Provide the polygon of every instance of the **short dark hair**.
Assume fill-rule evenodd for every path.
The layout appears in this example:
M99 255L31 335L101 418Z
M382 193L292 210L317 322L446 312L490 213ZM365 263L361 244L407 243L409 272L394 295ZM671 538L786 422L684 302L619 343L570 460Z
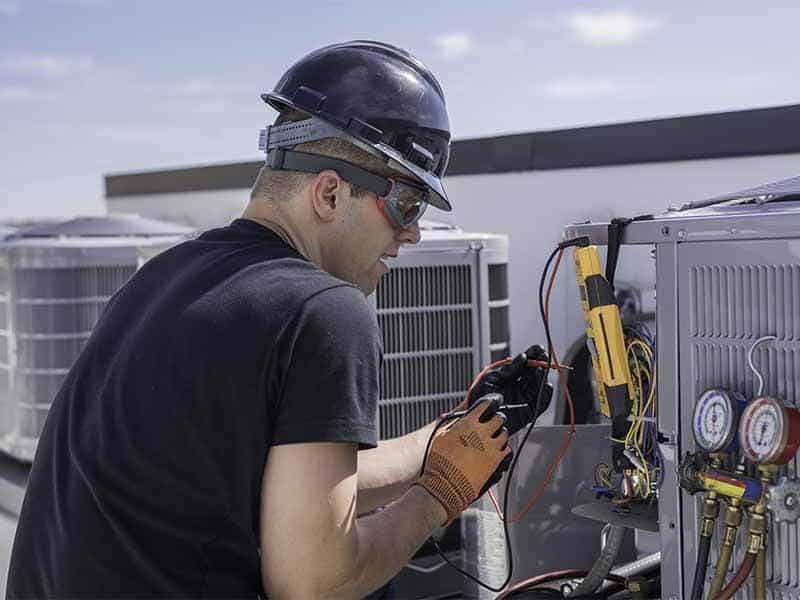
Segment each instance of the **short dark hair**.
M383 160L350 142L341 138L324 138L324 139L298 144L293 149L338 158L360 166L372 172L387 176L397 176L397 172L389 168ZM275 201L281 201L290 197L298 192L313 179L314 174L287 170L274 170L265 165L260 170L251 192L251 200L263 198ZM276 125L305 120L310 116L298 110L289 109L280 113L275 122ZM349 182L353 196L362 197L367 191Z

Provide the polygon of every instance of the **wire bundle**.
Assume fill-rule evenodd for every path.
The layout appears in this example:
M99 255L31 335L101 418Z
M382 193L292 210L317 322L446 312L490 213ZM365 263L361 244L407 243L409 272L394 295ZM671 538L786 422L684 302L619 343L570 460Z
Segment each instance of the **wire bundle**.
M612 440L624 444L624 453L634 468L625 471L617 482L612 482L609 476L596 476L598 483L609 491L618 490L613 501L617 503L627 503L637 498L648 499L660 485L663 477L663 462L658 447L656 420L656 384L655 339L645 323L637 322L625 327L626 351L628 363L633 380L632 385L633 391L630 418L631 424L627 434L623 440Z

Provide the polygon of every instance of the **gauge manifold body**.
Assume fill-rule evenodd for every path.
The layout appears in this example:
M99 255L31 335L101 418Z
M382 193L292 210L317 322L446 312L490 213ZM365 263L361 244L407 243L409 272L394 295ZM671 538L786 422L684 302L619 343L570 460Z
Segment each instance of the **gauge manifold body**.
M740 422L739 437L742 451L749 460L758 464L785 464L795 455L800 445L800 412L784 405L782 401L771 397L760 397L751 401L743 412Z
M735 452L738 444L737 429L739 418L746 404L744 396L737 392L718 389L709 389L701 395L695 406L692 423L694 437L698 446L709 453L729 452Z

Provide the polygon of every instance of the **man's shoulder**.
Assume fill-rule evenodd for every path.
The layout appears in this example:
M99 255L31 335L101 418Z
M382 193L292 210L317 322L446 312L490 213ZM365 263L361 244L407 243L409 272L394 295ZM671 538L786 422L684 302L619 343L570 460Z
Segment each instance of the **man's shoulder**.
M353 285L330 274L304 259L289 257L282 257L253 263L241 271L235 279L240 279L243 286L256 293L268 289L275 293L292 296L297 301L307 300L319 294L334 295L342 298L347 297L362 302L366 301L362 293ZM231 285L238 285L238 281L231 281Z

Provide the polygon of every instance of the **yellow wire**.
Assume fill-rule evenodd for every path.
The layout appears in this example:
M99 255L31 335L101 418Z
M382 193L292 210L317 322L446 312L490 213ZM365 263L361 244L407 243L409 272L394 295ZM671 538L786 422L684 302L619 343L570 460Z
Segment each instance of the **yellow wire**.
M633 365L636 379L632 401L632 424L624 440L613 440L624 444L626 448L630 448L645 468L636 470L642 475L644 486L639 489L639 493L643 499L649 496L652 478L649 467L641 449L644 439L644 418L654 401L655 389L653 378L653 357L650 348L640 340L634 340L625 348L628 359ZM643 389L642 375L647 379L650 388L647 400L643 401L642 395ZM643 358L643 362L635 350L640 348Z

